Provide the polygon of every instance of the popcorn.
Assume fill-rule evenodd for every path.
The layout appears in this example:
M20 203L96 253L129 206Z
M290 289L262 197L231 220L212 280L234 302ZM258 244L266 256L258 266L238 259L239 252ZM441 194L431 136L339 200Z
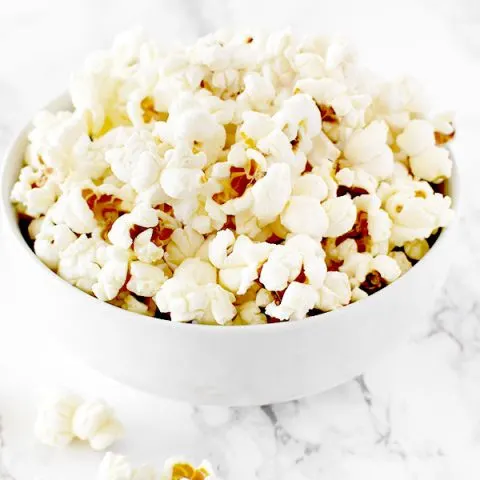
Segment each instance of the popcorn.
M300 276L302 272L302 267L306 279L313 285L317 287L322 287L326 272L326 267L324 259L324 253L320 245L309 237L305 235L297 235L288 239L284 245L279 245L274 248L267 261L263 266L260 277L260 281L268 291L282 291L286 289L288 283L292 282Z
M209 257L210 261L215 267L219 269L219 281L222 286L227 289L238 295L243 295L251 287L253 283L258 277L261 266L267 259L273 247L271 244L262 242L255 243L246 236L242 235L236 238L230 230L225 230L217 233L209 245Z
M193 98L188 95L181 95L177 100L173 102L169 109L169 116L167 121L157 123L154 131L154 135L163 141L175 147L182 144L193 150L200 147L210 162L214 163L224 146L226 137L225 130L222 126L217 123L214 116L199 105Z
M123 436L123 426L115 416L111 408L102 401L97 401L83 402L75 411L72 421L72 430L75 436L81 440L88 441L92 449L97 450L104 450L110 446L117 440Z
M265 288L261 288L257 293L255 298L255 302L258 307L265 307L270 303L273 301L273 297L271 293L267 290Z
M291 232L297 234L307 234L316 239L320 239L326 235L329 225L329 218L323 207L317 199L305 196L292 196L289 201L286 207L281 214L281 223Z
M427 109L425 93L413 79L409 78L401 78L398 80L382 84L375 98L374 96L371 114L385 120L394 131L405 127L411 118L424 117Z
M129 214L125 214L119 217L113 224L108 234L108 237L112 244L125 249L129 248L133 242L131 234L131 230L133 226L137 225L140 227L150 228L158 226L159 221L158 214L156 210L141 204L135 207Z
M32 217L36 218L47 213L50 208L55 202L58 196L58 187L55 182L51 181L40 171L33 170L29 165L21 169L19 179L12 189L11 196L12 201L23 205L24 213Z
M131 262L130 271L131 276L126 286L129 291L139 296L146 297L153 297L160 288L162 284L166 281L166 277L164 271L158 266L151 265L140 261Z
M49 212L50 217L55 224L65 224L74 232L80 234L92 233L98 225L91 210L83 197L80 189L76 188L62 194L56 203L51 208Z
M426 120L414 119L408 123L402 133L397 137L396 141L399 147L406 152L408 156L412 157L420 154L435 144L434 131L432 124Z
M131 480L133 476L133 469L125 457L120 455L116 455L112 452L108 452L103 459L99 467L97 474L97 480Z
M321 176L314 174L310 173L306 173L296 179L293 185L292 194L294 196L303 196L312 197L322 201L326 199L328 195L328 188L325 182Z
M146 304L138 300L132 295L126 295L123 300L120 306L124 309L133 312L144 315L148 315L149 310Z
M323 311L330 311L349 304L351 299L351 290L348 276L344 273L340 272L327 272L325 278L324 284L319 291L319 299L315 307Z
M34 119L33 124L34 128L29 134L30 145L27 151L27 163L46 172L57 181L62 181L70 174L83 175L87 178L93 177L98 178L104 171L107 166L101 159L95 158L96 162L91 161L90 149L92 142L88 135L86 122L79 114L68 112L58 112L54 114L43 110Z
M204 242L204 237L188 226L181 229L177 229L172 233L170 242L167 244L165 260L171 266L176 267L187 258L194 257Z
M388 178L392 174L393 168L393 154L387 144L387 139L388 127L384 122L378 121L374 121L368 125L365 129L355 131L348 141L345 147L344 154L348 165L361 168L370 174L380 179Z
M172 278L167 280L160 288L154 298L156 304L161 312L170 313L172 321L181 321L186 322L194 320L207 323L213 321L222 325L233 319L236 314L236 310L233 304L235 296L216 284L217 276L215 268L207 262L196 258L194 259L187 259L176 269Z
M417 261L421 259L428 252L430 248L428 242L424 239L419 239L408 242L406 242L404 246L404 250L406 254L409 258Z
M265 315L258 306L255 301L250 301L243 304L238 307L238 315L239 323L244 324L250 325L255 324L263 324L268 322Z
M266 306L266 313L270 316L282 320L300 320L305 318L309 310L313 309L318 300L318 292L313 286L304 284L297 282L292 282L286 289L280 304L276 306L275 301Z
M348 232L354 225L357 215L356 207L352 200L349 196L344 196L326 200L322 205L328 217L328 228L325 234L326 237L338 237Z
M391 283L395 280L401 275L401 271L398 265L395 261L389 257L385 255L378 255L371 261L370 265L370 269L374 271L378 271L382 278L389 283Z
M133 243L133 250L139 261L153 264L158 262L163 259L164 253L164 249L152 242L153 230L149 228L137 235Z
M309 139L313 138L319 134L321 129L321 120L320 113L315 103L309 95L301 94L297 94L286 100L283 104L281 110L274 115L273 119L277 127L285 133L290 142L297 140L299 136ZM305 153L311 149L309 147Z
M65 224L57 225L53 224L50 220L44 219L40 228L40 231L34 236L35 240L34 245L34 251L39 258L52 270L56 270L58 266L60 255L65 249L77 239L77 237Z
M153 185L158 179L161 168L161 159L157 150L155 141L150 132L143 130L138 131L133 131L126 141L124 145L108 150L105 155L105 159L110 166L115 176L122 181L129 184L138 192L143 192Z
M409 156L409 163L414 175L419 178L434 183L440 183L451 176L452 162L446 149L435 145L436 141L434 131L432 124L424 120L413 120L408 123L405 129L397 138L397 143Z
M437 229L448 225L452 217L453 212L450 208L451 204L451 199L438 193L433 193L433 189L425 182L416 182L398 187L385 201L385 209L393 220L391 240L395 246L402 246L408 241L412 241L418 239L426 239Z
M412 265L410 261L404 252L398 251L393 251L388 255L396 261L401 271L402 275L412 268Z
M286 135L286 134L278 129L274 129L270 134L258 141L257 147L267 160L268 164L285 163L289 165L294 173L298 175L305 169L306 161L305 155L301 156L298 160L293 150L291 142Z
M143 465L137 468L133 468L125 456L113 454L112 452L108 452L104 457L100 464L97 474L97 480L156 480L159 478L159 474L154 467L147 465Z
M313 148L310 154L308 159L310 164L314 166L322 166L327 160L334 161L339 158L341 152L336 146L328 137L326 134L320 131L319 135L312 139Z
M127 275L129 263L129 252L119 247L114 246L106 247L106 256L107 260L99 272L97 278L97 282L92 285L92 290L96 297L103 301L109 301L115 298L125 283Z
M358 169L343 168L336 173L335 177L339 187L337 191L338 196L342 195L338 192L342 190L342 187L346 187L344 192L349 193L353 197L364 194L374 194L378 186L378 182L375 177L364 171L366 170Z
M366 293L373 293L383 287L397 279L401 274L400 267L394 259L386 255L378 255L375 257L368 253L354 253L348 257L340 268L340 271L347 274L350 279L351 288L359 287L365 290L367 288L370 290ZM368 284L375 281L372 286Z
M97 475L97 480L221 480L213 474L213 469L209 462L204 460L197 468L190 464L187 460L178 458L171 458L166 460L162 472L158 472L153 466L147 465L143 465L137 468L132 466L125 456L115 454L108 452L103 459L99 467Z
M274 87L269 79L256 72L248 73L244 76L243 81L245 86L243 91L238 98L238 102L247 101L252 110L263 111L268 110L270 105L276 96L276 92Z
M165 461L163 470L161 480L174 480L178 479L193 480L221 480L214 475L212 465L207 460L203 460L198 467L194 467L187 461L181 458L170 458Z
M35 435L40 442L45 445L62 447L70 444L75 436L72 429L73 416L76 410L81 403L81 399L75 395L63 393L54 393L44 400L44 402L40 405L35 424Z
M71 443L74 438L88 441L93 450L103 450L110 446L123 435L123 427L110 408L102 401L84 401L79 397L67 392L55 392L45 399L39 409L35 425L35 434L41 443L51 446L65 446Z
M166 151L165 158L167 164L160 176L160 184L168 196L177 199L187 198L196 193L202 184L204 178L204 174L202 170L207 164L207 158L204 152L195 153L184 145L180 144L177 148Z
M281 291L286 289L288 284L297 278L301 271L303 259L300 252L290 249L285 245L280 245L274 249L262 269L260 277L260 282L264 285L267 290L274 291Z
M70 283L89 293L92 292L92 287L96 282L101 269L97 259L97 241L82 234L64 250L60 252L57 272L60 277L66 280Z
M335 120L340 120L344 123L352 127L363 126L364 111L371 101L367 94L362 98L348 95L347 86L341 82L332 78L324 78L320 79L306 78L298 81L294 89L307 93L312 96L315 101L322 116L327 122L333 119L329 117L329 113Z
M228 325L248 325L300 319L316 311L331 311L372 294L391 283L425 255L439 233L452 219L451 201L442 185L452 175L452 162L445 144L455 137L452 113L430 115L421 89L410 79L381 83L364 72L351 49L345 42L317 36L298 41L289 30L267 35L221 31L198 40L194 45L164 52L139 29L119 36L111 49L92 55L70 84L73 112L41 112L34 120L21 170L10 199L26 224L36 255L61 277L86 292L123 309L153 317L158 310L173 321ZM153 477L130 468L125 478Z
M264 177L255 183L251 189L251 194L253 199L252 212L261 224L265 225L272 222L281 213L288 201L291 191L291 179L289 166L283 163L279 163L271 166Z
M412 157L409 160L410 166L414 175L419 178L435 184L440 183L451 176L452 166L452 162L450 158L448 150L435 146L431 146L420 154Z

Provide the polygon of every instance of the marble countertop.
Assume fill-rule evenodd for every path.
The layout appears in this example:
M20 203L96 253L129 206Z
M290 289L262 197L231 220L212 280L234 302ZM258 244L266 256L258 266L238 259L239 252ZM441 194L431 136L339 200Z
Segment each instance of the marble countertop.
M28 292L23 292L15 265L0 248L1 273L0 348L0 480L92 480L102 456L79 444L60 451L37 444L32 433L36 407L43 391L62 384L87 397L103 397L115 407L127 430L126 438L114 446L116 452L128 455L136 463L148 462L160 467L168 456L183 454L197 461L208 457L225 480L381 480L471 480L480 478L480 250L480 203L474 196L480 166L475 140L480 127L478 88L480 77L480 6L466 0L456 2L427 0L398 2L364 1L317 2L312 1L162 0L48 1L18 0L2 7L0 23L0 152L24 119L65 88L70 72L79 66L88 51L107 46L116 32L140 23L163 42L187 41L224 25L278 27L290 24L297 30L337 32L353 38L367 61L388 72L414 72L428 87L439 108L453 108L458 114L455 154L463 176L463 203L458 244L452 255L454 261L447 282L430 318L420 318L412 339L363 376L326 393L295 402L258 408L195 407L165 400L130 389L89 370L47 339L29 336L28 323L37 320L22 316L22 303L28 301Z

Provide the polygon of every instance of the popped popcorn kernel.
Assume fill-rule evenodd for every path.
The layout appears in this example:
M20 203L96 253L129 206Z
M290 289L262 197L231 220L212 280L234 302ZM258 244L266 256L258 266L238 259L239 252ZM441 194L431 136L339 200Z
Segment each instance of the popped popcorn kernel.
M117 440L123 436L123 427L111 408L102 401L84 401L79 396L66 392L55 392L45 399L40 407L35 426L35 433L39 441L50 446L66 446L75 438L89 442L92 449L97 450L104 450L110 446Z

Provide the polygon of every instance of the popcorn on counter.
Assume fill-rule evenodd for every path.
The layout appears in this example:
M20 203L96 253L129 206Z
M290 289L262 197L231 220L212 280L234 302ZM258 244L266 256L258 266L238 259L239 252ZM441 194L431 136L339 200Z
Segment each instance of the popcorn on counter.
M101 400L89 401L84 401L79 397L67 392L53 392L40 405L35 425L35 435L40 442L46 445L60 447L68 445L76 438L88 442L91 448L95 450L104 450L111 446L114 442L122 437L124 432L122 425L115 415L112 409Z
M271 34L218 32L199 39L195 44L164 53L139 29L118 36L110 50L93 54L70 84L73 112L42 112L35 117L22 169L10 195L20 215L29 219L29 232L36 255L63 279L97 298L133 312L173 321L225 325L246 325L295 320L340 308L374 293L399 278L427 253L436 235L452 219L451 201L441 186L452 174L452 161L446 145L455 135L451 113L431 115L418 86L408 78L386 83L365 75L353 50L343 42L325 37L297 38L288 30ZM105 448L115 436L116 427L98 430L111 417L108 408L100 403L84 404L72 396L50 402L39 418L37 433L46 444L67 444L75 437L88 440L93 448ZM103 469L128 468L110 456ZM141 478L133 472L120 478ZM106 472L102 478L118 478Z
M221 480L213 473L213 469L209 462L205 460L196 468L186 460L177 458L166 459L162 473L158 471L150 465L145 465L135 468L131 465L126 457L108 452L103 459L99 467L97 474L97 480Z

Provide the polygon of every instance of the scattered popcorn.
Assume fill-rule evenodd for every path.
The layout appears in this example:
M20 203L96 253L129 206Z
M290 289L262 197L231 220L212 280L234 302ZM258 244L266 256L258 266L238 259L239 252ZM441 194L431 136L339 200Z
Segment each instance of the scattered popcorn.
M170 458L165 461L163 471L161 476L161 480L204 480L220 480L213 472L213 467L207 460L203 460L199 466L197 467L192 466L189 462L183 459L175 458Z
M71 443L74 437L73 428L73 417L76 410L81 403L81 399L75 395L64 393L54 393L44 400L40 406L35 424L35 434L38 440L45 445L54 446L65 446Z
M85 402L78 396L68 393L54 393L45 400L40 406L35 425L35 434L41 443L51 446L66 446L75 438L88 441L93 450L103 450L107 448L123 435L123 427L110 408L102 401Z
M71 81L72 112L42 112L34 118L21 170L10 196L39 258L59 276L89 294L128 311L172 321L227 325L249 325L291 320L339 308L385 288L424 256L443 227L447 227L452 217L451 200L442 185L452 176L452 162L447 145L456 135L452 113L429 114L423 93L413 80L382 82L368 76L347 44L321 36L297 40L291 32L234 34L224 31L204 37L191 46L165 53L139 29L119 36L111 49L93 55ZM140 480L131 468L124 477Z
M205 460L196 468L186 460L182 459L166 459L162 472L157 471L153 466L145 465L135 468L131 465L125 456L115 454L108 452L104 457L99 467L97 474L97 480L221 480L213 473L213 469L209 462Z
M133 476L133 469L127 460L126 457L108 452L105 456L100 464L97 474L97 480L131 480Z
M81 440L88 441L92 449L97 450L104 450L113 444L115 441L123 436L123 426L115 416L111 408L107 406L103 401L98 401L83 402L75 411L72 421L72 430L75 436Z

